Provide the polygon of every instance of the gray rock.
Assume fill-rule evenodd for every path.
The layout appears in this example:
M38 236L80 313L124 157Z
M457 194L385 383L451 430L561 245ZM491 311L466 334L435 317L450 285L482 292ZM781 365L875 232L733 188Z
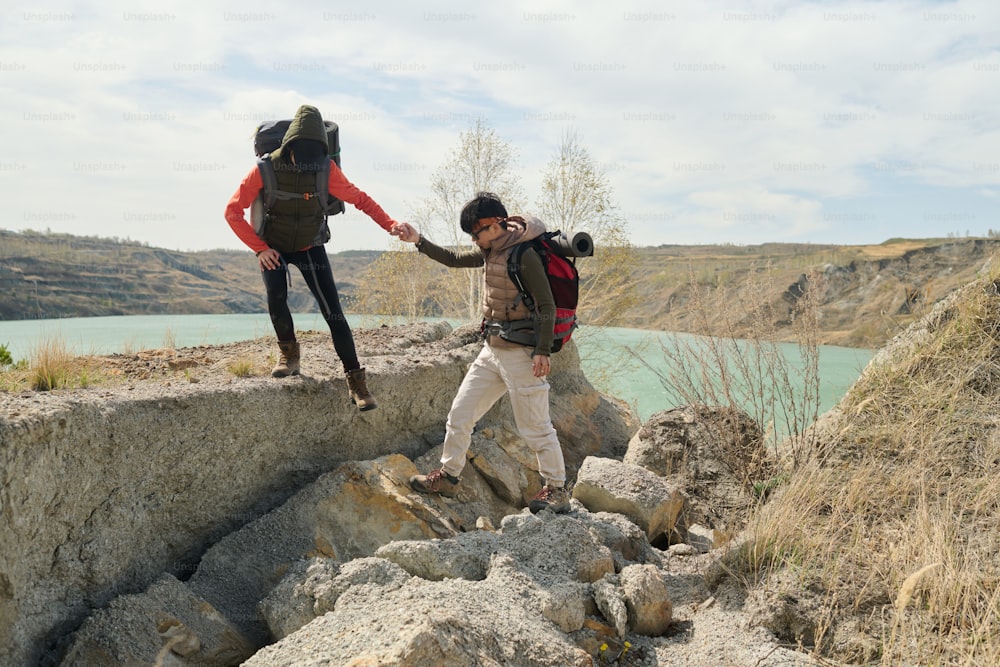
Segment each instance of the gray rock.
M489 566L490 557L500 542L499 536L490 532L479 531L457 535L453 539L425 541L395 541L385 545L376 551L375 556L391 561L411 575L427 580L438 581L446 579L464 579L472 581L485 579Z
M747 414L729 407L697 406L683 406L653 414L630 440L623 462L642 467L666 479L682 492L687 501L684 513L679 522L683 528L696 523L734 532L742 529L755 500L748 491L755 482L767 482L775 473L774 457L767 450L760 426Z
M635 633L652 636L662 635L666 632L672 620L672 602L662 576L655 566L647 565L630 565L621 571L619 578L628 613L629 627Z
M213 604L260 645L269 640L268 624L258 611L258 605L282 579L293 563L315 556L325 556L342 562L374 554L379 547L394 540L434 538L441 533L457 534L450 520L427 506L409 488L407 480L417 469L402 455L390 455L373 461L344 463L336 470L323 476L288 500L285 504L226 537L207 551L188 583L194 591Z
M480 532L459 534L447 539L391 542L378 550L376 558L415 576L404 581L396 576L383 585L359 578L346 591L339 587L335 605L324 604L326 614L285 638L290 641L281 655L294 664L299 646L307 646L325 659L336 660L340 651L318 637L317 626L324 632L347 632L340 624L356 622L345 617L336 622L328 617L346 612L348 601L357 599L358 606L371 605L371 597L403 596L407 601L421 597L414 589L425 590L428 616L449 619L446 625L460 622L470 637L479 637L484 646L429 649L419 637L410 637L412 628L387 628L382 618L363 629L351 625L351 635L364 634L351 644L353 651L369 643L380 648L363 654L390 664L417 664L419 658L431 661L425 664L447 664L448 659L469 664L563 664L580 650L567 635L558 643L566 653L543 651L532 642L552 642L550 632L572 633L580 631L593 604L588 584L614 572L611 550L598 539L602 534L619 541L622 533L614 526L605 531L594 529L599 522L584 511L564 516L545 512L537 516L525 511L505 518L498 533ZM318 602L317 588L328 589L343 576L343 566L337 575L330 567L319 569L319 577L302 565L293 570L272 596L293 601L304 594L308 601L293 603L287 614L300 620L310 598ZM258 654L277 664L278 649L265 648ZM385 632L399 633L400 641L386 648ZM464 607L478 594L479 614ZM499 594L493 588L510 581ZM435 624L432 632L448 634ZM521 645L520 649L510 654L508 647ZM448 584L446 590L431 585L437 583Z
M706 553L716 548L723 546L727 541L728 534L699 524L695 524L688 527L687 534L687 544L702 553Z
M296 563L284 578L260 604L262 613L274 638L281 639L296 631L314 619L333 610L340 595L355 586L372 586L389 590L402 586L410 579L409 575L393 563L380 558L358 558L342 565L333 559L317 558Z
M271 667L313 664L346 665L380 664L401 667L423 667L427 665L521 665L525 667L557 665L592 666L591 656L574 644L557 625L543 616L544 602L533 581L510 555L495 555L492 560L488 577L480 581L455 580L429 581L416 578L391 591L364 586L352 588L340 597L335 609L280 642L264 648L246 662L246 667ZM488 600L490 613L484 613L484 602Z
M608 575L592 585L593 597L598 609L606 620L614 627L619 638L624 638L628 630L629 625L628 610L623 592L615 575Z
M662 553L651 547L644 531L632 521L622 514L600 511L592 513L579 513L578 518L586 524L597 540L611 550L615 560L615 571L619 573L625 565L632 563L649 563L659 566L663 566Z
M566 633L578 631L583 627L587 612L590 595L589 587L581 583L568 582L553 585L544 591L541 603L541 612L544 617L553 623Z
M526 503L526 497L530 498L527 491L533 487L537 492L538 485L535 481L534 488L527 478L526 470L533 470L537 473L535 460L521 461L514 457L524 448L519 443L520 439L505 438L507 447L495 440L495 429L486 429L482 432L474 434L471 449L472 455L469 462L487 483L494 494L501 500L515 507L523 507ZM508 449L515 450L515 456L509 454ZM522 460L525 454L521 453Z
M251 656L257 645L244 636L208 603L192 594L186 586L166 573L143 593L119 596L107 607L90 616L75 634L62 664L66 667L131 667L137 663L152 664L168 656L174 666L235 665Z
M502 518L508 514L519 512L524 503L512 504L504 498L510 496L520 497L521 490L508 487L502 498L496 491L497 483L480 474L479 468L471 462L478 458L481 439L477 433L473 438L473 443L468 453L467 463L462 473L456 497L451 499L433 495L419 496L427 506L449 518L458 530L465 528L471 529L481 517L486 517L494 524L498 524ZM438 444L414 461L416 469L423 473L439 467L442 447ZM519 474L527 487L527 472L523 468Z
M541 512L536 516L525 511L520 514L506 517L501 526L501 548L512 556L540 582L563 581L593 582L614 571L614 559L610 549L605 545L600 543L583 522L571 515L556 515L549 512Z
M684 498L677 488L670 485L662 478L641 467L599 457L588 457L581 468L573 492L573 497L581 502L592 512L606 511L623 514L645 531L650 542L657 540L668 540L678 518L684 507Z
M321 591L329 590L330 582L339 574L340 562L331 558L320 557L294 563L284 577L259 604L260 613L265 621L272 637L280 639L297 630L318 616L322 607L317 602L323 595Z

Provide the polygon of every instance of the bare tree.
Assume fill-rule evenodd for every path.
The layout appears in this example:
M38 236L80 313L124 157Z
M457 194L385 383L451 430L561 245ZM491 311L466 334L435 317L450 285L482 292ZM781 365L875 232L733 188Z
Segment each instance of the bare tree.
M423 233L438 244L456 246L471 245L470 239L461 232L458 224L461 207L479 191L491 191L500 196L509 211L517 211L522 198L519 180L515 172L516 155L512 146L503 140L481 119L476 119L468 129L460 134L458 143L445 162L434 171L430 185L432 196L419 200L410 219ZM400 314L418 317L428 314L465 317L476 319L480 316L480 274L475 271L441 271L437 264L422 258L401 264L387 258L371 265L362 278L366 285L378 285L377 294L368 294L368 287L357 299L358 307L365 312L381 312L398 309ZM402 305L399 298L414 298L420 303L420 307Z
M439 314L433 303L425 296L426 280L415 280L414 278L423 274L422 259L408 248L402 247L409 245L393 239L390 249L382 254L364 270L364 275L361 282L364 286L355 297L355 306L366 315L383 315L402 316L410 321Z
M589 233L594 239L595 257L580 260L581 286L579 315L582 323L597 326L610 326L616 324L621 314L637 303L639 296L632 270L635 263L635 253L628 237L627 223L619 213L613 198L613 190L605 172L596 165L574 131L568 131L563 134L558 150L543 172L541 193L537 202L539 214L549 229L560 229L569 236L580 231Z
M516 153L511 145L503 140L481 119L477 119L470 128L460 135L459 144L452 152L449 159L434 172L431 184L432 198L424 200L422 209L425 214L427 227L443 234L436 238L449 239L454 246L471 243L461 231L458 223L461 207L479 191L495 192L510 210L515 210L521 196L519 180L515 172ZM476 272L453 272L454 289L447 292L453 295L464 294L464 304L458 312L473 319L480 315L481 279Z
M431 182L433 197L423 200L423 212L429 217L425 222L443 230L446 234L441 239L449 239L456 245L469 242L458 227L458 216L462 205L480 191L494 192L502 199L509 210L518 210L522 196L520 182L514 170L516 165L516 152L508 142L503 141L483 119L476 119L468 130L461 133L458 144L452 151L447 161L435 170Z

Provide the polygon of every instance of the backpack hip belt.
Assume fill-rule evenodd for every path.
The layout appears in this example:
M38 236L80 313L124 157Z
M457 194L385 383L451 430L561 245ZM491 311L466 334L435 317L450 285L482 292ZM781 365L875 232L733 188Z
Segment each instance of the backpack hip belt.
M533 347L536 342L535 332L533 319L528 318L510 321L484 320L481 325L481 332L483 337L496 336L506 341L522 345Z

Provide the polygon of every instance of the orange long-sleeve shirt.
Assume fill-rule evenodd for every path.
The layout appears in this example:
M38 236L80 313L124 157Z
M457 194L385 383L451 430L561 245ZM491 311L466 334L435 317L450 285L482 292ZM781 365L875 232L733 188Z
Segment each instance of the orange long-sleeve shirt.
M259 169L255 166L244 178L226 206L225 219L239 238L255 253L268 249L268 245L258 237L245 215L245 211L249 208L263 187L263 182ZM345 202L353 205L368 216L388 232L396 222L373 199L349 181L337 165L331 160L328 185L329 193Z

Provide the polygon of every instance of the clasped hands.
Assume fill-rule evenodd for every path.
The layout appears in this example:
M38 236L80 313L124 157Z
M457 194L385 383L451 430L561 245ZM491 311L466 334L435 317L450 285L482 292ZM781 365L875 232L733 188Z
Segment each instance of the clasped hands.
M404 222L395 222L390 229L389 233L404 242L413 243L419 242L420 238L420 234L411 224Z
M405 222L395 222L390 229L390 234L397 237L402 241L410 243L418 243L421 237L420 233L411 225ZM550 364L550 357L547 355L533 355L532 360L532 368L533 374L537 377L543 377L548 375L551 369Z

